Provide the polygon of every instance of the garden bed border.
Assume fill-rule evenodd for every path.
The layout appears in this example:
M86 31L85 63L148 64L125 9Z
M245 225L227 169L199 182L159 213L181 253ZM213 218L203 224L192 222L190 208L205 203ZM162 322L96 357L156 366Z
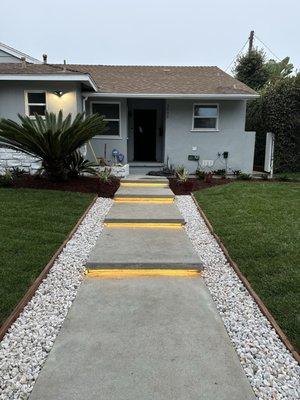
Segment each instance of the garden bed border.
M252 287L250 283L247 279L243 274L237 264L231 258L227 249L219 237L214 231L213 227L202 209L193 194L191 192L191 197L211 234L213 235L223 252L227 260L230 265L234 270L243 284L258 306L262 313L268 320L276 332L280 339L293 356L300 365L300 355L289 340L278 324L275 319L262 300L255 291Z
M95 203L99 196L95 196L92 200L90 204L86 209L70 232L60 246L53 255L50 260L44 268L40 274L28 289L17 305L12 312L4 322L0 329L0 341L1 341L11 326L16 320L34 295L39 286L48 274L57 258L63 250L66 245L75 233L82 222L88 213Z

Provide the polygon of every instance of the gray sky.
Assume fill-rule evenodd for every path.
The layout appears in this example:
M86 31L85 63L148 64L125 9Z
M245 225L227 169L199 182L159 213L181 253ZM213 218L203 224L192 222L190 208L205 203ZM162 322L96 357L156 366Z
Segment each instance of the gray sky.
M299 70L300 62L300 0L290 0L286 2L276 0L125 0L19 0L15 1L2 1L1 8L0 41L40 59L43 52L48 53L48 62L62 62L65 58L68 63L168 65L217 65L225 69L246 41L251 29L254 29L258 37L264 41L279 58L290 56L293 63Z

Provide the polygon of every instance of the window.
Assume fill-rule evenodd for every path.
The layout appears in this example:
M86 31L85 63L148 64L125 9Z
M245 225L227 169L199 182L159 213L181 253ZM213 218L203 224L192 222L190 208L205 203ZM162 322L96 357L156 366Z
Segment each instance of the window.
M107 122L106 129L101 135L106 136L120 136L120 103L108 103L94 102L91 104L92 108L92 113L94 114L98 113L99 115L103 116L105 121Z
M35 113L41 116L45 116L46 108L46 92L42 91L32 91L28 92L25 92L26 112L27 116L34 117Z
M219 114L218 105L212 105L194 104L193 113L193 125L192 130L218 130L218 118Z

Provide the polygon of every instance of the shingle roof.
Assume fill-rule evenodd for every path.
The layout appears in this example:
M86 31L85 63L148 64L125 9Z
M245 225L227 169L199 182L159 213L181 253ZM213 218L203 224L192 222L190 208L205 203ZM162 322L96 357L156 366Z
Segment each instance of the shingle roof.
M256 94L256 92L241 82L235 79L217 67L213 66L202 66L196 67L182 66L123 66L101 65L88 65L68 64L66 73L63 70L63 66L56 64L27 64L25 69L21 64L0 64L0 74L61 74L78 73L89 74L97 84L99 92L108 93L166 94Z
M25 68L21 62L19 63L0 63L0 74L26 74L30 75L39 74L74 74L74 71L68 71L64 72L62 65L44 64L37 64L27 63Z

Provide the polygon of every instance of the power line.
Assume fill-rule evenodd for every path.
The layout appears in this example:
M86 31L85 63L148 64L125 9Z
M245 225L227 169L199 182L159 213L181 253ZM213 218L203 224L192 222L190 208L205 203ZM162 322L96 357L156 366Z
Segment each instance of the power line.
M243 51L246 45L248 44L249 38L248 38L245 43L240 50L232 60L228 66L225 70L225 72L230 68L234 61L238 58L239 54Z
M276 58L277 58L277 60L281 61L281 59L267 46L255 33L255 38L258 39L259 42L268 49L271 54Z

